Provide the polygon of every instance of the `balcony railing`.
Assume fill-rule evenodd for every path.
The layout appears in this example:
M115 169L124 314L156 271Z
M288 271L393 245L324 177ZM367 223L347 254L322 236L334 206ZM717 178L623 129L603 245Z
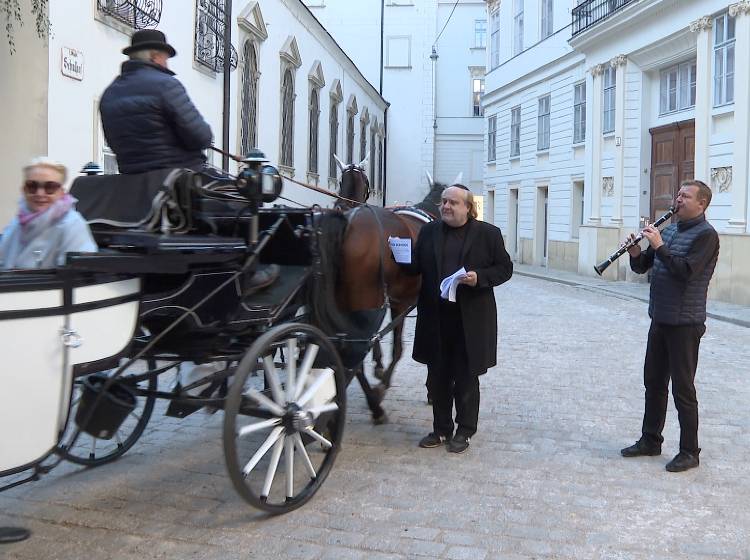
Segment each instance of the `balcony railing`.
M585 0L572 10L572 36L575 36L588 29L607 18L635 0Z
M111 17L133 29L142 29L151 27L155 27L159 24L162 10L162 0L97 0L97 7L100 13L104 14Z

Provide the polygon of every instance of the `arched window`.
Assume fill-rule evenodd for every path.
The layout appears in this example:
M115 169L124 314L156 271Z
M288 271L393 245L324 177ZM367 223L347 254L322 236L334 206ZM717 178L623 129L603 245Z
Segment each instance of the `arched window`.
M280 164L289 168L293 167L294 113L294 100L295 96L294 89L294 77L291 69L287 69L283 75L281 94L282 104L282 123L281 146L281 153Z
M331 100L329 120L329 135L330 139L329 162L329 179L335 181L337 177L337 164L334 157L337 148L339 123L338 116L340 102L335 102L335 98L331 95Z
M354 119L355 115L349 111L347 121L347 156L346 163L353 163L353 156L354 134Z
M369 180L371 188L374 189L375 187L375 170L377 162L376 161L376 126L372 126L370 132L370 145L369 160Z
M319 92L317 88L312 88L310 92L309 117L309 141L308 172L318 174L318 150L319 120L320 111L319 102Z
M240 133L241 155L247 155L251 148L257 147L258 86L259 77L256 47L251 40L246 40L243 47L243 64L242 68Z
M359 157L360 161L364 160L367 154L367 127L369 123L369 113L366 107L363 110L362 115L360 119L360 152Z

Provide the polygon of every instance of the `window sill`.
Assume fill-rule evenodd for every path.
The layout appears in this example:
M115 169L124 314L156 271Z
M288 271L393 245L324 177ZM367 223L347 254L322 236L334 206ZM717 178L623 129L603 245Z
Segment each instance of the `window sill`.
M608 139L613 138L615 137L615 133L614 131L610 131L608 132L603 132L602 135L603 139Z
M411 65L405 66L395 66L388 65L384 66L385 69L404 70L411 70L412 66Z
M317 172L308 171L307 174L307 182L311 184L313 184L317 186L319 185L320 176Z
M128 25L114 17L101 12L100 10L95 7L94 10L94 19L113 29L122 33L129 37L130 37L135 30L132 26Z
M215 79L217 75L217 73L207 66L199 62L193 58L192 65L193 69L208 77Z
M712 107L712 116L720 116L735 112L734 111L734 102L718 106Z
M473 46L475 47L470 47L469 51L486 51L486 47L480 46Z
M578 142L574 142L573 141L572 146L574 149L581 148L585 148L585 139L583 140Z
M295 171L293 167L291 167L279 164L278 168L281 175L286 176L292 178L294 177Z
M509 161L513 162L516 161L520 161L520 155L513 155L509 157Z
M544 148L546 149L537 149L536 153L537 157L542 156L549 156L549 148Z

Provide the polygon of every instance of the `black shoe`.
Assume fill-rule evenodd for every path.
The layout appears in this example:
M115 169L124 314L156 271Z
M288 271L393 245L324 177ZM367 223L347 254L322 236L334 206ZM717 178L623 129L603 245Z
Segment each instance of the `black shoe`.
M661 453L661 446L648 444L643 442L642 438L633 445L625 448L621 450L621 455L627 458L643 456L659 456Z
M668 472L682 472L699 466L699 459L698 454L696 454L680 451L665 467Z
M448 442L448 451L454 453L463 453L469 448L470 438L461 434L457 434Z
M447 438L445 436L441 436L434 433L431 433L421 439L418 445L422 448L434 448L444 444Z

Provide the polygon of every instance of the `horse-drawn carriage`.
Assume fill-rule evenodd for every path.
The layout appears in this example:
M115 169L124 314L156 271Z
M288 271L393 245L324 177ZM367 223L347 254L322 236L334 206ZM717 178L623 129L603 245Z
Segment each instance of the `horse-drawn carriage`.
M376 339L383 313L369 315L359 333L325 332L316 326L315 309L325 305L318 297L323 278L319 208L261 207L280 195L281 179L271 166L243 170L235 180L218 179L185 170L134 176L98 176L77 178L72 189L101 249L97 254L68 254L66 266L51 270L0 272L0 335L4 359L0 405L0 476L9 476L5 489L40 476L64 459L93 467L116 459L135 444L149 421L157 398L170 401L165 414L182 418L201 408L224 410L223 445L228 475L239 494L253 506L274 513L288 512L309 500L326 479L340 446L344 424L347 385L355 374L367 385L360 364ZM257 266L276 265L280 271L277 281L260 291L251 282Z

